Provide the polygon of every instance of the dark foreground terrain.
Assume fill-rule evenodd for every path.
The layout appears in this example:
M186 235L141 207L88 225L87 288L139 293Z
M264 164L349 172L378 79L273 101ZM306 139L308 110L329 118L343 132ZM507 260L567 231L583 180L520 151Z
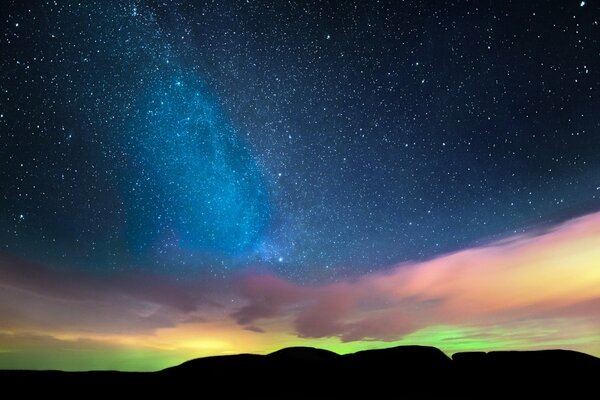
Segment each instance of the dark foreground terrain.
M370 350L342 356L329 351L311 348L287 348L264 356L248 354L211 357L192 360L175 367L151 373L31 371L0 371L0 386L5 387L18 386L22 395L30 391L51 391L55 389L77 395L108 393L118 394L122 389L131 390L138 394L157 394L164 390L193 393L194 397L212 398L230 395L257 396L269 395L284 398L295 395L304 397L325 396L378 396L388 398L402 398L406 395L433 394L456 397L518 396L524 394L576 394L595 397L600 387L600 359L582 353L560 350L480 353L476 352L456 353L451 359L434 347L404 346L380 350Z

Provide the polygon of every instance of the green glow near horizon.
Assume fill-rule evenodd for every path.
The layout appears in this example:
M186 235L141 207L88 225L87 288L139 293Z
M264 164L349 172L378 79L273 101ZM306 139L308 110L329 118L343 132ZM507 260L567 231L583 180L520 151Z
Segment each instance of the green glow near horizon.
M548 348L560 348L580 350L598 356L600 352L600 334L568 341L550 340L537 343L531 340L540 332L529 330L522 336L526 326L511 330L494 327L483 333L480 328L448 326L433 326L416 331L399 340L387 342L383 341L359 341L343 343L337 338L308 339L289 336L281 341L261 349L244 351L240 348L240 353L247 352L266 354L284 347L299 346L306 346L322 348L341 354L345 354L363 350L376 349L406 345L420 345L437 347L449 356L457 352L469 351L518 350L534 350ZM213 355L205 351L184 349L167 350L145 347L114 345L104 345L100 348L92 346L81 348L81 343L76 341L70 347L65 340L65 345L46 348L8 348L0 349L0 369L56 369L68 371L95 370L154 371L173 366L194 358Z

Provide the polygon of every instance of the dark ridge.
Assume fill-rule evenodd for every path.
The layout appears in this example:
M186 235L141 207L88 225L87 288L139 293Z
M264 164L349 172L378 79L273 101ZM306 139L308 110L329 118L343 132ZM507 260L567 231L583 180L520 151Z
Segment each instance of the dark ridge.
M400 398L404 395L434 394L446 396L475 397L532 395L583 394L596 390L596 381L600 373L600 359L583 353L561 350L530 351L468 352L454 354L451 359L437 348L421 346L402 346L385 349L362 351L342 356L326 350L304 347L286 348L267 355L246 354L208 357L191 360L174 367L151 373L131 373L107 371L83 372L0 370L0 383L5 387L18 387L21 393L32 393L41 390L83 390L98 393L110 393L118 388L135 390L137 394L155 394L162 390L190 391L207 396L271 396L285 398L296 395L306 397L368 396Z
M264 356L253 354L239 354L237 355L233 355L213 356L189 360L177 366L167 368L158 372L165 373L178 373L190 371L193 371L204 368L209 366L213 368L240 367L258 364L264 361Z
M448 366L452 360L440 350L434 347L422 346L399 346L385 349L366 350L342 356L350 362L362 364L375 364L388 363L392 362L409 364L413 366L418 366L429 367L435 365L441 365Z
M275 359L283 359L306 362L315 362L331 360L340 357L337 353L327 350L309 347L287 347L289 348L284 348L267 355L267 357Z
M550 395L558 393L594 393L597 389L597 381L600 374L600 359L584 353L565 350L541 350L539 351L513 351L473 352L457 353L452 356L454 373L458 376L463 377L469 381L477 381L479 387L499 387L499 391L503 393L518 393L519 387L529 393L545 393Z

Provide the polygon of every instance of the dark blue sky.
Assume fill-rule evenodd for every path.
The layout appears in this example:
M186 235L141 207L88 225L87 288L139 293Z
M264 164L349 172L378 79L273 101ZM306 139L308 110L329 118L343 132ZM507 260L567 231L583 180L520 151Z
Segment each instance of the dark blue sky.
M8 0L2 6L0 74L0 238L4 252L60 266L105 271L145 269L183 275L189 272L221 277L255 263L301 281L338 278L379 269L401 261L421 259L539 227L600 208L600 71L598 67L600 10L597 1L505 2L290 1L150 2L43 2L33 5Z

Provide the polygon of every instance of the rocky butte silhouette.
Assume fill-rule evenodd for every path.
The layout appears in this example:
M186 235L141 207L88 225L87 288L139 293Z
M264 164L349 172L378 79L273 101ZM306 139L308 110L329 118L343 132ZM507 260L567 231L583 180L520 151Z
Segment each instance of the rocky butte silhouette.
M401 398L405 395L432 394L454 397L475 397L531 395L590 394L596 392L600 370L600 359L583 353L564 350L471 352L456 353L450 358L437 348L421 346L402 346L385 349L370 350L344 355L325 350L306 347L286 348L267 355L246 354L198 358L158 372L139 373L108 371L77 372L0 370L0 383L4 388L18 387L21 393L58 389L74 393L114 394L118 390L133 390L137 395L156 394L161 390L192 391L184 393L197 393L200 397L217 394L224 396L276 396L282 398L298 396L309 397L332 396L374 396L390 398Z

